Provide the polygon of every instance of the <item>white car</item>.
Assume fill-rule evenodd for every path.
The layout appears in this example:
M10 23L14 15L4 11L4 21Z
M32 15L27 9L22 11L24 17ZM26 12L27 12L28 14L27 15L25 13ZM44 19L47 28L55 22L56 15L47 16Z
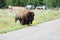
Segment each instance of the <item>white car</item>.
M46 6L37 6L36 9L42 9L42 10L46 9Z
M35 9L35 6L33 5L28 5L24 7L27 9Z

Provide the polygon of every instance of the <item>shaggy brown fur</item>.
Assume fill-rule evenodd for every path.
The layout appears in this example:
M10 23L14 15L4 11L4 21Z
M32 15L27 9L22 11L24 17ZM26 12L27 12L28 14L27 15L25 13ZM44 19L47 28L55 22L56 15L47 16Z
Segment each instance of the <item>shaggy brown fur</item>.
M34 19L34 13L30 11L26 10L25 10L21 12L17 14L16 13L15 21L15 23L18 19L22 25L29 24L27 25L32 24L32 22Z

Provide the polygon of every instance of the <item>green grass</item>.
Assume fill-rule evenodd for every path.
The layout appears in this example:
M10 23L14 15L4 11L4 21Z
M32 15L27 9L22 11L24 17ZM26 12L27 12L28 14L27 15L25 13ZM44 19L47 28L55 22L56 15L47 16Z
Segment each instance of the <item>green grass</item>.
M60 18L60 10L43 10L39 11L41 10L37 10L33 11L35 12L35 17L33 18L35 18L33 22L34 23L29 26L27 25L21 25L18 20L15 24L15 13L19 12L19 10L14 10L12 11L8 10L4 10L0 9L0 34L4 33L15 30L23 28L30 27L38 24L43 22L48 21L55 19Z

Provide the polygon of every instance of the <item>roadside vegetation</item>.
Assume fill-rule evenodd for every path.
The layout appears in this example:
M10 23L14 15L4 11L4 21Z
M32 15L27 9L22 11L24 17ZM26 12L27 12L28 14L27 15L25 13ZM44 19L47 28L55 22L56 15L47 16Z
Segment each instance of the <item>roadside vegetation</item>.
M35 18L33 22L34 23L28 26L29 25L21 25L18 20L15 24L15 15L18 11L19 13L19 10L11 10L13 11L6 9L7 10L3 9L0 9L0 34L5 33L10 31L17 30L23 28L29 27L39 24L43 22L49 21L55 19L60 18L60 10L34 10L35 14L35 17L33 18Z

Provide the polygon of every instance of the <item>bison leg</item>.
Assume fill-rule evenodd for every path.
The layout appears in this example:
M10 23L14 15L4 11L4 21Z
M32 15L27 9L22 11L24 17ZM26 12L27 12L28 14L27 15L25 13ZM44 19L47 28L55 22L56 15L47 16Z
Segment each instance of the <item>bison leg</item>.
M32 20L31 23L32 25Z
M28 22L27 24L29 25L31 23Z
M15 18L15 22L17 22L17 20L19 19Z
M30 21L31 25L34 19L33 17Z
M28 26L30 24L29 20L27 20L26 23Z
M25 25L25 23L23 19L21 21L22 26L23 25Z
M21 24L22 20L22 19L20 18L19 20Z

